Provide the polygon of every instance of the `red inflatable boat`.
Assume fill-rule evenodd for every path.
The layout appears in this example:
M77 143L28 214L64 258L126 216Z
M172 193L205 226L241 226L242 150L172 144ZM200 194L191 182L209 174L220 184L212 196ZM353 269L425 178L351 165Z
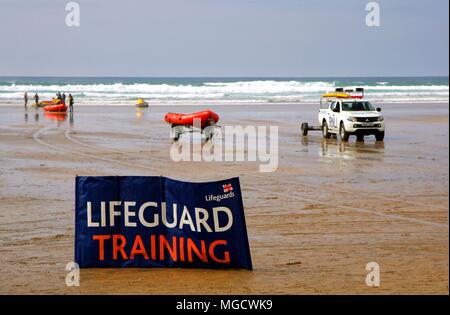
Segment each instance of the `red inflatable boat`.
M39 102L38 106L41 107L43 107L51 105L58 105L63 104L63 101L58 99L53 99L51 100L47 100Z
M65 112L67 111L67 107L63 102L62 104L52 105L48 105L44 107L43 106L44 111L51 112Z
M205 110L203 111L190 114L172 113L167 113L164 117L165 122L174 125L188 125L192 126L194 123L194 119L200 119L202 128L208 125L213 121L217 123L220 117L215 113L209 110Z

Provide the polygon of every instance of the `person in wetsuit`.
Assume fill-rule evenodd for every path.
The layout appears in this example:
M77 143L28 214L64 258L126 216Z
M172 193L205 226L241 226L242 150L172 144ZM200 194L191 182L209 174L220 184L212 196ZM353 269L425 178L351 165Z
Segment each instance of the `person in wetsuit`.
M27 107L28 99L28 95L26 91L24 93L24 102L25 110Z
M34 96L36 110L39 106L39 97L37 93L37 91Z
M68 99L69 101L69 108L70 112L73 112L73 108L74 102L73 96L69 93Z

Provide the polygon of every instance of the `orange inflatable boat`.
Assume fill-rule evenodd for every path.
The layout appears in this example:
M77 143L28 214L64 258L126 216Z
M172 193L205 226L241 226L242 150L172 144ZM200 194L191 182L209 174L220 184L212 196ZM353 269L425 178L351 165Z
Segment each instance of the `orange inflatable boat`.
M62 104L52 105L48 105L44 107L43 106L44 111L51 112L65 112L67 111L67 107L63 102Z
M203 111L190 114L172 113L167 113L164 117L164 121L172 125L187 125L192 126L194 123L194 119L200 119L202 128L209 125L213 120L215 124L219 121L219 116L215 113L209 110L205 110Z
M44 107L50 105L54 105L63 104L63 101L58 99L51 99L53 100L48 100L39 102L39 107Z

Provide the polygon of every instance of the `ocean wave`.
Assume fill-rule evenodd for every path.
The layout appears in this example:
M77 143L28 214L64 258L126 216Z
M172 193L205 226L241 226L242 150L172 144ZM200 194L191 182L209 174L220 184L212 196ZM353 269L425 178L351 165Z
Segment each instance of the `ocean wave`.
M56 92L60 91L79 92L125 93L164 93L177 94L188 93L193 94L216 93L248 93L256 94L275 93L298 92L317 92L319 93L329 91L336 87L336 82L309 82L287 81L240 81L236 82L206 82L201 85L192 85L188 84L182 85L137 83L131 84L118 83L110 84L76 84L54 85L26 84L18 84L0 85L0 92L26 91L35 92ZM381 82L377 85L362 85L367 90L387 90L410 91L449 91L449 85L387 85Z
M246 81L239 80L231 82L216 82L208 81L196 84L192 82L181 84L157 83L114 83L76 84L42 84L38 83L26 84L7 82L0 82L0 101L21 101L23 97L23 92L28 91L31 100L34 92L39 93L41 100L48 99L54 96L56 92L72 93L77 99L77 104L96 103L129 103L138 98L143 98L150 101L161 102L179 101L184 102L208 101L228 103L301 102L317 102L321 94L328 91L333 91L335 87L343 82L318 80L316 81L276 80L252 80ZM386 81L380 81L370 84L362 81L360 86L365 88L367 98L382 102L403 101L448 101L449 93L449 86L442 84L422 84L412 85L390 84ZM353 84L357 84L354 80Z
M138 83L130 84L117 83L111 84L83 84L51 85L33 85L13 84L0 86L0 91L9 91L56 92L60 91L81 92L123 93L162 93L177 94L190 93L188 94L229 93L261 94L270 93L301 92L319 92L334 87L334 83L320 82L308 82L304 83L295 81L244 81L240 82L207 82L202 85L179 85Z

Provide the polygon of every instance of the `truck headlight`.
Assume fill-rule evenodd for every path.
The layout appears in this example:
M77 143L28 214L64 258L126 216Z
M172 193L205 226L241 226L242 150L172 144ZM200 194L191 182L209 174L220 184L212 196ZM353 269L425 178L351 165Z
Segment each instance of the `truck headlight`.
M356 117L352 117L351 116L347 117L347 120L351 122L357 122L357 118Z
M377 120L378 121L384 121L384 117L383 116L379 116Z

